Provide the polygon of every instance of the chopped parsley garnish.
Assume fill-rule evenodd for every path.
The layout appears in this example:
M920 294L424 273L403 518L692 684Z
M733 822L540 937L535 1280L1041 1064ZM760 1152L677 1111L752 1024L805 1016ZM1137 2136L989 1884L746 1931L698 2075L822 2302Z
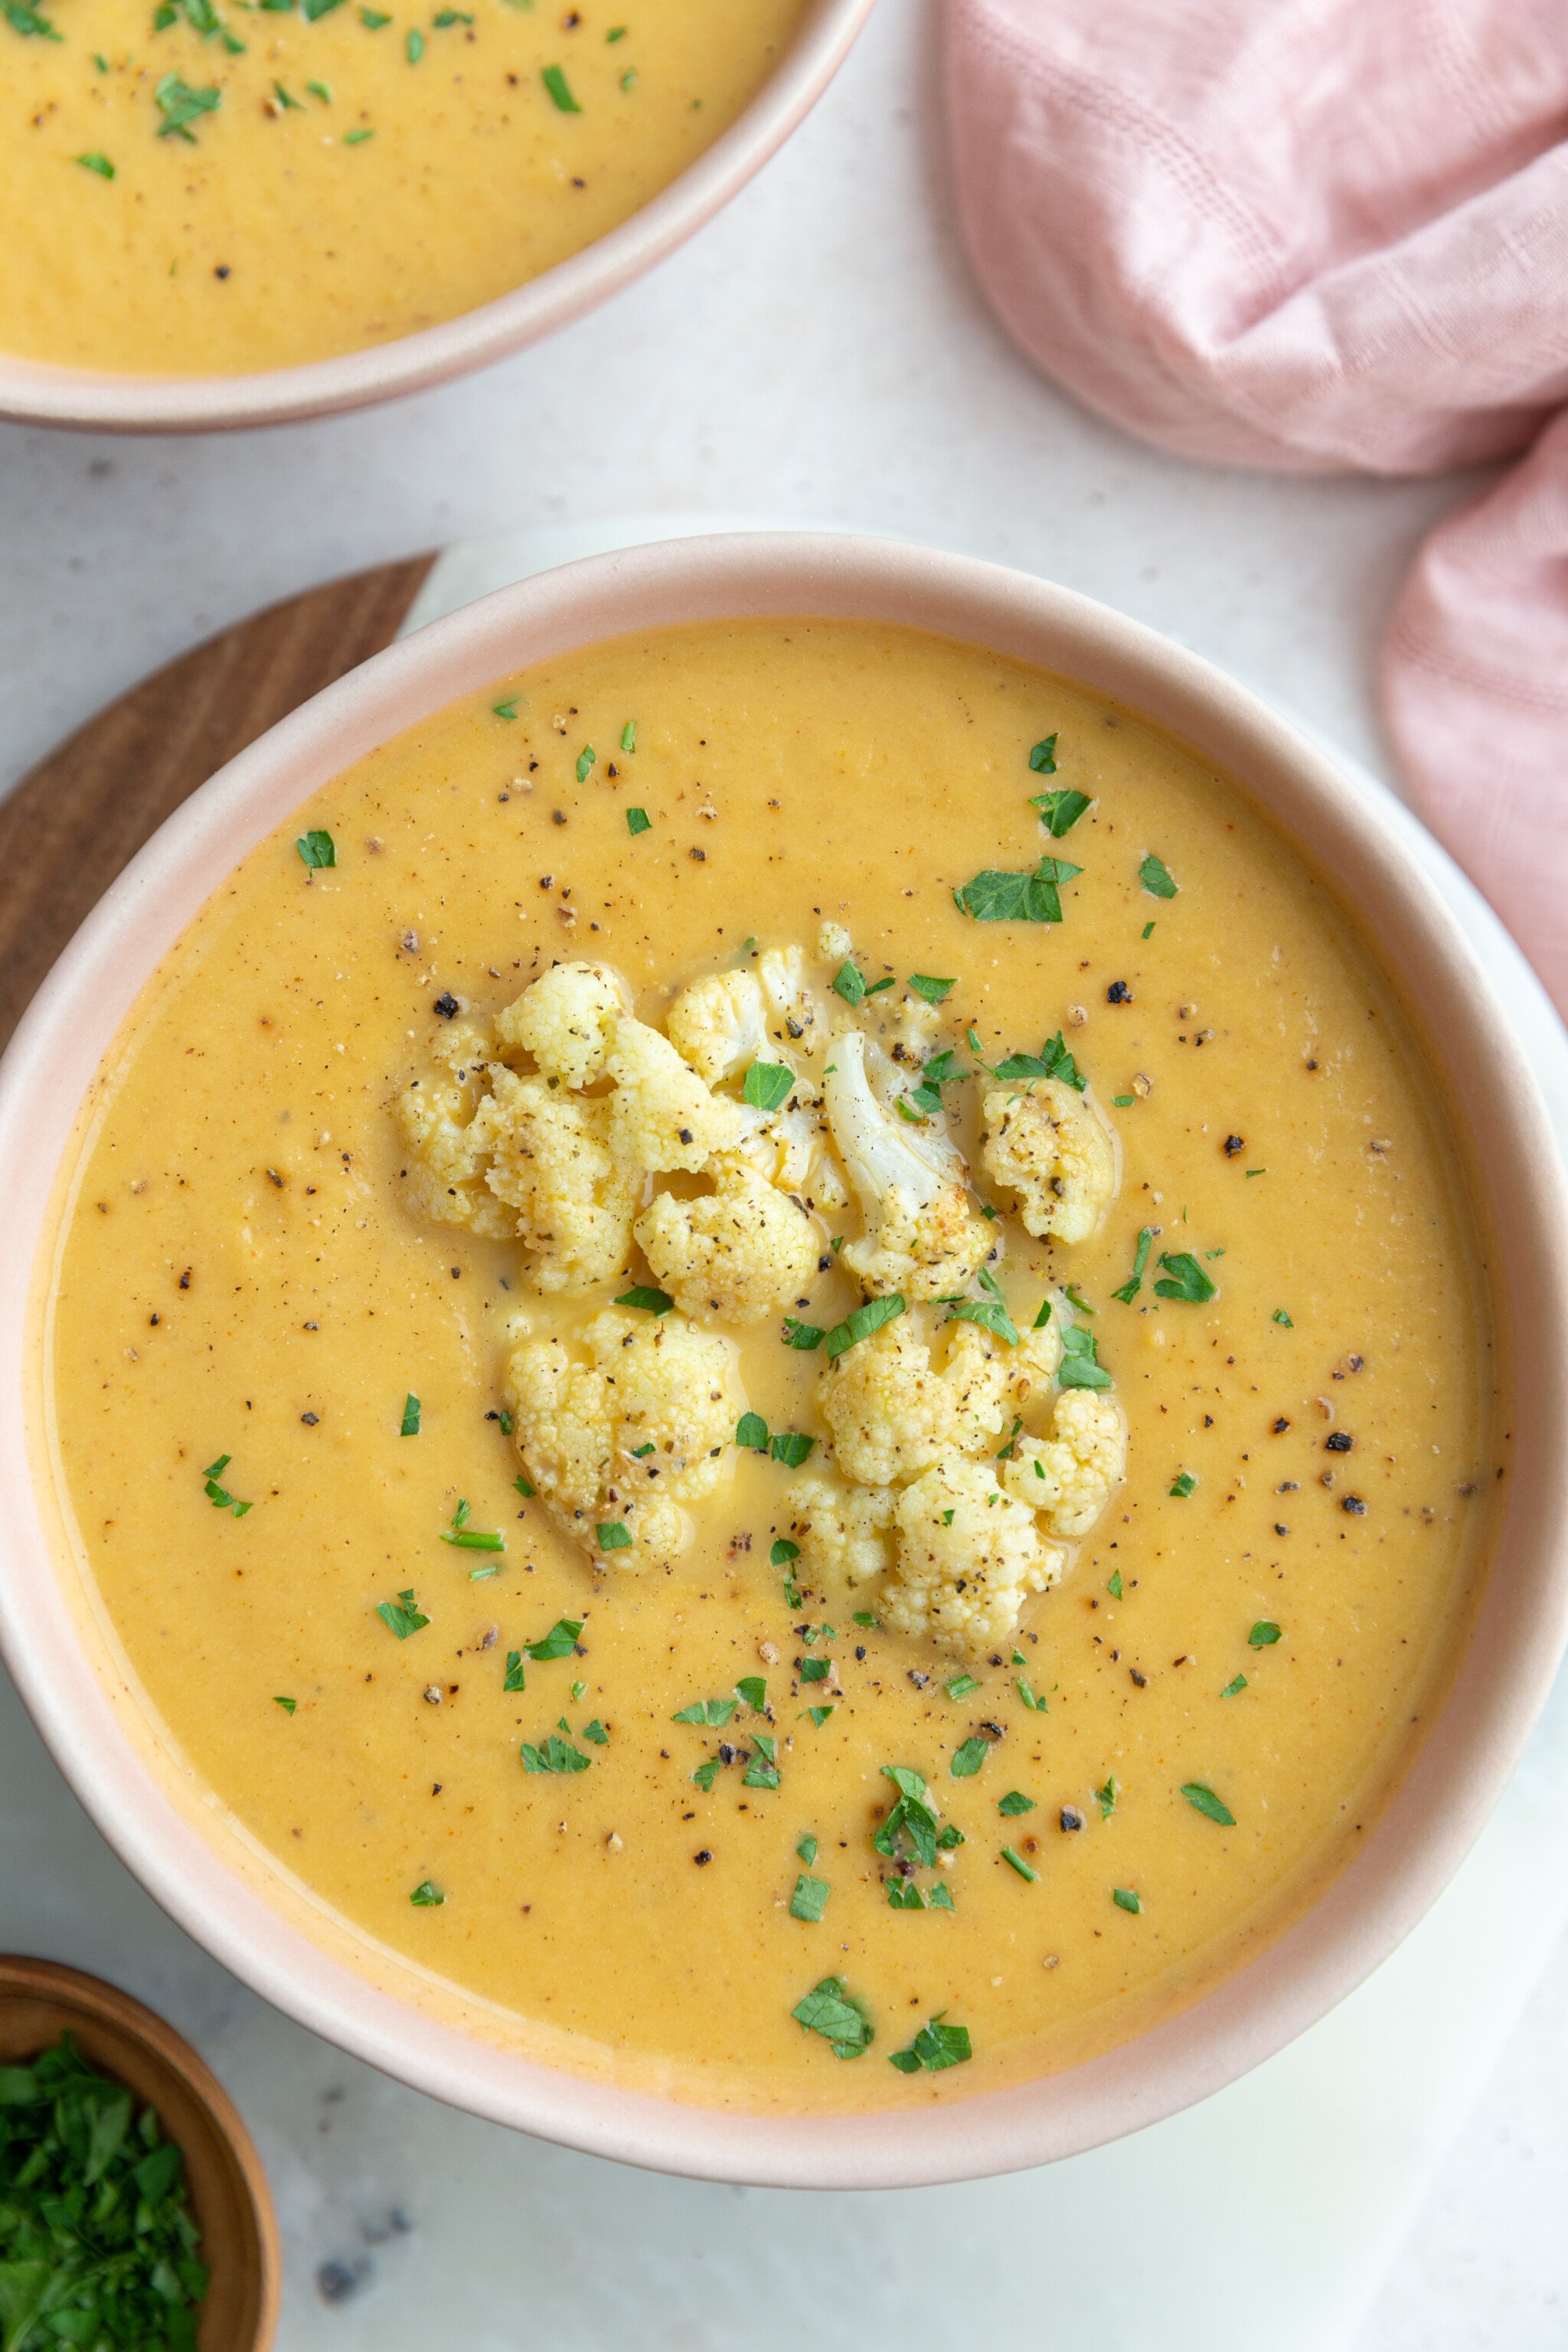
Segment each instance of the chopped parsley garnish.
M707 1759L689 1775L690 1780L701 1790L704 1794L710 1794L722 1766L721 1759L716 1756Z
M591 1759L555 1732L552 1732L542 1748L524 1742L520 1748L520 1756L525 1770L530 1773L574 1774L589 1769Z
M734 1441L739 1448L765 1453L769 1445L769 1431L767 1422L754 1412L749 1411L738 1420Z
M1017 1817L1036 1809L1037 1801L1016 1789L1005 1794L998 1801L998 1811L1005 1817Z
M422 58L426 47L424 34L417 28L411 28L405 37L405 48L407 60L411 65L416 64Z
M526 1499L533 1498L536 1491L525 1475L520 1474L513 1483L514 1490Z
M1133 1105L1135 1097L1132 1094L1116 1096L1112 1097L1113 1106L1119 1108L1128 1108Z
M1036 1695L1030 1683L1023 1677L1017 1677L1016 1686L1020 1700L1028 1710L1048 1712L1048 1704L1046 1699Z
M856 1006L863 1000L867 992L866 982L851 958L842 964L830 984L833 990L847 1005Z
M1239 1672L1219 1694L1223 1699L1237 1695L1248 1686L1247 1677Z
M1056 924L1064 919L1058 886L1078 877L1083 868L1048 856L1041 859L1032 873L990 870L979 873L952 895L960 910L977 921L1023 920Z
M492 713L504 720L515 721L518 715L517 698L510 698L491 705ZM381 23L389 22L390 18L380 18ZM365 12L362 11L362 19Z
M1145 1227L1139 1232L1132 1271L1127 1281L1112 1292L1112 1297L1121 1303L1131 1304L1140 1292L1154 1234L1152 1228Z
M26 5L25 0L0 0L0 12L18 35L60 41L64 37L38 8Z
M818 1850L818 1842L811 1833L805 1833L797 1843L795 1852L802 1863L809 1869L816 1861Z
M526 1687L526 1675L522 1660L523 1654L520 1650L511 1650L507 1653L503 1685L503 1693L522 1693Z
M595 1534L597 1548L603 1552L632 1548L633 1538L624 1522L595 1523Z
M948 1696L956 1701L961 1700L981 1687L981 1683L977 1678L966 1673L961 1673L951 1679L945 1686Z
M1158 1262L1167 1277L1157 1280L1153 1286L1157 1296L1194 1303L1203 1303L1216 1296L1216 1286L1192 1253L1163 1253Z
M858 1611L853 1613L853 1622L860 1628L874 1630L879 1628L879 1621L872 1611Z
M421 1401L410 1391L405 1397L402 1416L399 1433L405 1437L419 1434L421 1423Z
M626 753L635 753L637 749L636 736L636 720L628 719L624 726L619 740L620 749Z
M1112 1892L1112 1899L1117 1906L1131 1914L1141 1915L1142 1908L1141 1898L1135 1890L1116 1887Z
M758 1732L751 1736L758 1753L742 1777L742 1786L777 1790L781 1783L776 1765L776 1740Z
M735 1713L738 1702L732 1697L695 1701L677 1712L670 1718L673 1722L708 1727L721 1727L728 1724Z
M835 1711L834 1706L829 1704L810 1706L805 1710L815 1727L820 1728Z
M73 160L79 165L107 181L112 181L115 176L115 165L100 152L92 151L77 155Z
M1115 1810L1121 1791L1118 1783L1113 1774L1095 1793L1102 1819L1108 1819Z
M774 1541L770 1553L770 1565L775 1568L785 1566L799 1557L799 1546L787 1538L779 1538Z
M590 772L596 762L596 753L592 744L584 744L575 762L576 782L580 784L585 782Z
M742 1086L742 1101L749 1106L771 1112L781 1108L788 1098L796 1083L796 1074L786 1066L756 1061L748 1067Z
M1159 856L1151 852L1143 859L1139 869L1140 882L1143 891L1167 900L1177 894L1178 886Z
M1195 1475L1184 1471L1175 1477L1169 1490L1171 1496L1185 1499L1194 1492L1199 1482Z
M1111 1374L1097 1361L1095 1333L1081 1326L1065 1324L1062 1328L1063 1354L1058 1375L1059 1387L1106 1390L1113 1385Z
M808 1658L799 1662L799 1674L802 1683L816 1683L827 1680L831 1671L832 1661L821 1658Z
M62 2352L68 2344L110 2352L112 2347L195 2347L195 2306L205 2295L209 2273L198 2256L202 2234L189 2208L184 2158L177 2142L163 2137L154 2110L138 2106L132 2090L89 2067L68 2033L30 2060L0 2067L0 2114L4 2118L4 2201L0 2208L0 2327L8 2352Z
M279 1695L274 1699L274 1703L281 1708L291 1717L297 1710L297 1700L291 1696Z
M1001 1851L1001 1858L1019 1875L1029 1883L1037 1883L1039 1874L1021 1857L1012 1846L1005 1846Z
M1222 1826L1235 1826L1235 1816L1221 1798L1205 1784L1190 1782L1182 1785L1182 1793L1193 1807L1209 1820Z
M307 80L306 86L309 92L319 99L322 103L329 104L332 102L332 93L329 85L321 80Z
M835 1360L850 1348L906 1311L906 1302L902 1294L897 1292L866 1301L840 1323L826 1331L825 1344L829 1361Z
M1247 1638L1249 1645L1256 1649L1278 1643L1281 1638L1281 1627L1272 1621L1259 1621L1252 1626Z
M1146 941L1152 934L1155 925L1154 920L1151 919L1144 925L1141 933L1141 940Z
M789 1468L800 1467L814 1450L816 1441L815 1436L790 1431L774 1433L770 1451L773 1459Z
M575 113L583 111L570 88L563 68L558 65L552 65L542 68L542 79L545 88L557 109L565 113Z
M154 100L164 118L157 135L161 138L174 136L187 143L197 143L189 125L222 105L222 90L215 85L198 89L186 84L179 75L172 72L163 77L154 89Z
M1060 838L1073 828L1091 804L1089 796L1072 789L1059 788L1033 798L1030 804L1039 812L1042 824L1052 837Z
M1287 1328L1294 1328L1292 1319L1289 1313L1281 1307L1273 1311L1271 1321Z
M635 836L651 829L651 820L645 808L634 806L627 808L626 813L628 834Z
M466 1500L460 1500L447 1529L442 1531L440 1540L461 1549L491 1552L505 1552L507 1540L501 1531L473 1528L468 1525L469 1507Z
M562 1618L539 1640L523 1645L528 1655L538 1663L549 1662L573 1654L583 1629L582 1622Z
M1018 1344L1020 1334L1001 1298L977 1300L956 1297L947 1297L939 1302L947 1306L949 1311L944 1320L973 1323L1011 1345Z
M974 1735L962 1744L952 1756L950 1766L951 1776L956 1778L973 1777L979 1771L989 1752L989 1741L978 1735Z
M616 1297L615 1305L645 1311L656 1317L660 1317L673 1309L675 1303L671 1296L660 1288L644 1286L635 1286L629 1291Z
M401 1591L396 1601L378 1604L375 1612L401 1642L430 1622L429 1618L418 1609L413 1588Z
M1053 1310L1050 1299L1047 1297L1043 1301L1031 1328L1036 1329L1044 1328L1051 1319Z
M839 2059L852 2059L863 2053L874 2040L875 2027L866 2005L847 1994L841 1979L830 1976L821 1979L790 2013L805 2030L822 2035Z
M894 1879L886 1882L888 1906L899 1910L925 1911L926 1900L918 1885L911 1881Z
M909 976L908 984L910 990L931 1004L937 1005L942 1003L956 983L954 979L916 973Z
M1049 774L1058 772L1055 754L1059 730L1056 730L1036 743L1028 753L1028 765L1031 772Z
M907 2075L919 2073L922 2068L934 2073L968 2061L973 2057L969 2029L944 2023L945 2011L931 2019L908 2048L891 2054L889 2062Z
M1120 1570L1114 1571L1108 1580L1106 1589L1110 1597L1119 1601L1123 1595L1123 1584Z
M350 131L343 135L342 142L343 146L354 146L373 139L375 134L373 128L360 127Z
M247 1515L254 1507L251 1501L238 1500L216 1482L233 1456L226 1454L219 1456L200 1474L204 1481L204 1492L214 1507L229 1513L237 1519Z
M734 1686L738 1696L746 1706L757 1713L764 1713L766 1705L766 1683L763 1676L742 1676Z
M295 846L307 869L316 870L334 868L336 864L335 846L331 834L324 829L311 829L297 838Z
M791 1917L813 1925L820 1922L828 1899L830 1889L828 1883L804 1872L799 1874L788 1906Z
M873 1832L871 1842L875 1851L890 1860L898 1860L900 1839L907 1841L910 1858L924 1867L935 1867L939 1846L938 1813L922 1776L910 1768L885 1766L880 1769L900 1791L898 1799L886 1818Z
M784 1343L788 1347L804 1351L813 1351L822 1344L826 1336L824 1329L786 1316L784 1324Z
M595 1717L583 1727L581 1737L591 1743L602 1747L609 1743L609 1733L600 1719Z
M980 1041L973 1026L967 1031L968 1042L982 1067L1000 1082L1033 1082L1038 1079L1057 1079L1081 1093L1086 1090L1088 1080L1079 1068L1059 1030L1045 1043L1038 1056L1019 1053L1008 1055L994 1068L981 1061Z
M444 1904L446 1897L428 1878L413 1891L409 1898L412 1905L417 1907L439 1907Z
M1071 1283L1063 1285L1063 1293L1070 1304L1080 1313L1093 1318L1098 1312L1089 1303L1077 1286Z

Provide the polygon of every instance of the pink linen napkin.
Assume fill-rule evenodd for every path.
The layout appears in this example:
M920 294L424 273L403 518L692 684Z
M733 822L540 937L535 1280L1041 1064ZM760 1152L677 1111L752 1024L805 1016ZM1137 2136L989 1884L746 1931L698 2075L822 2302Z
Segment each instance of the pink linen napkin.
M1568 1004L1568 0L946 0L948 97L961 226L980 281L1008 331L1039 366L1126 428L1194 459L1292 469L1422 473L1531 454L1433 533L1398 601L1383 653L1384 709L1421 812L1510 922L1564 1012Z

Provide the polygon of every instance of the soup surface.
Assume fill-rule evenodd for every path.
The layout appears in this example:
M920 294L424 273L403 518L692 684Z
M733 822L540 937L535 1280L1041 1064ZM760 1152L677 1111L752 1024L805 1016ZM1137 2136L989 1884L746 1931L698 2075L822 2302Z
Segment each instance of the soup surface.
M1358 1849L1438 1705L1485 1564L1503 1448L1484 1261L1444 1112L1399 1007L1335 898L1231 786L1151 725L1044 671L911 631L806 620L703 625L614 641L496 682L362 760L242 862L168 956L105 1066L86 1111L51 1297L53 1454L78 1550L163 1738L290 1885L353 1924L362 1967L416 2001L455 1984L495 2041L685 2098L809 2112L963 2095L1071 2063L1172 2015L1279 1935Z
M184 374L243 373L320 360L412 334L498 298L589 245L647 203L729 128L778 61L802 16L802 0L651 0L562 10L535 0L471 0L463 7L294 0L20 0L0 15L0 205L10 226L0 288L0 350L37 361L105 370Z

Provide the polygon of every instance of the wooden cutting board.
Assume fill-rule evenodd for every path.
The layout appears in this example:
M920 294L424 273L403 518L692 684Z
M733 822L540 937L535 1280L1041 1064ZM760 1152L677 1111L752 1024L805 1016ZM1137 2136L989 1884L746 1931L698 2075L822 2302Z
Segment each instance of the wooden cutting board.
M28 774L0 804L0 1046L4 1045L53 962L101 895L164 819L217 769L308 698L395 639L435 559L427 555L346 576L268 607L196 646L107 706Z

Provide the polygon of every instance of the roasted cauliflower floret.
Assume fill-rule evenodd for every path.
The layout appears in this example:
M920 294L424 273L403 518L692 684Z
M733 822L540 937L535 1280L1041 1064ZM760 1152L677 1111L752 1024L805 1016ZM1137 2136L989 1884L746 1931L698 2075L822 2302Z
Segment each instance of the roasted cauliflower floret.
M1048 1438L1020 1438L1009 1461L1000 1466L1003 1483L1010 1494L1040 1513L1052 1535L1074 1540L1089 1533L1126 1474L1127 1430L1120 1410L1109 1395L1083 1389L1068 1389L1056 1401Z
M666 1018L667 1035L684 1059L710 1088L745 1070L757 1057L767 1058L768 1042L763 993L757 979L747 970L711 973L691 983L676 997Z
M986 1090L981 1107L985 1133L982 1162L997 1183L1018 1195L1022 1222L1032 1234L1074 1244L1092 1234L1114 1196L1117 1174L1115 1149L1109 1130L1081 1095L1060 1079L1041 1079L1026 1091L1002 1085Z
M502 1066L492 1066L488 1074L492 1089L480 1105L470 1131L489 1150L487 1187L496 1199L514 1212L512 1229L532 1255L531 1276L545 1291L584 1288L623 1274L630 1259L633 1221L643 1190L642 1178L614 1160L607 1147L608 1105L554 1087L542 1076L521 1076Z
M721 1155L710 1166L715 1189L699 1197L679 1198L669 1192L659 1193L637 1221L636 1234L657 1279L687 1315L738 1323L752 1323L798 1301L816 1275L820 1234L804 1209L734 1155Z
M490 1137L474 1119L474 1089L456 1081L426 1079L412 1083L396 1102L396 1123L410 1153L407 1202L413 1211L433 1221L463 1227L491 1240L510 1238L515 1231L515 1219L489 1190Z
M837 1582L853 1589L885 1572L893 1558L890 1534L899 1496L890 1486L850 1485L826 1475L809 1474L795 1481L786 1496L792 1538L799 1547L798 1576L805 1582Z
M617 1023L605 1066L616 1086L609 1098L609 1145L613 1155L625 1165L653 1172L679 1170L695 1172L717 1153L733 1148L745 1129L742 1107L714 1095L661 1033L633 1018Z
M884 1623L958 1654L977 1654L1012 1636L1026 1596L1041 1591L1060 1578L1067 1554L1043 1538L1033 1512L1002 1490L994 1464L955 1455L932 1465L897 1498L897 1566L879 1594L879 1609Z
M576 1090L589 1085L602 1074L616 1025L631 1006L628 992L618 976L606 967L587 961L558 962L495 1018L496 1037L503 1045L530 1052L542 1073Z
M994 1230L970 1211L963 1160L935 1123L907 1129L876 1098L866 1070L866 1037L853 1027L836 1037L824 1083L825 1108L835 1143L859 1202L868 1232L843 1250L843 1261L871 1293L902 1291L908 1298L926 1298L963 1290L994 1245Z
M980 1451L1002 1432L1008 1384L999 1346L994 1358L985 1349L983 1336L969 1326L955 1326L945 1368L933 1369L929 1347L906 1316L892 1322L842 1353L818 1381L817 1402L830 1430L836 1460L848 1476L871 1486L911 1479L947 1453Z
M826 1027L821 1000L804 980L804 958L798 946L765 950L758 961L758 977L773 1035L809 1058L826 1040Z
M675 1312L658 1318L610 1307L594 1318L579 1336L585 1361L558 1339L525 1339L509 1360L506 1385L517 1450L529 1480L561 1526L601 1564L636 1571L668 1563L691 1539L687 1510L710 1494L732 1466L727 1441L744 1403L734 1391L731 1352L723 1339L698 1329Z

